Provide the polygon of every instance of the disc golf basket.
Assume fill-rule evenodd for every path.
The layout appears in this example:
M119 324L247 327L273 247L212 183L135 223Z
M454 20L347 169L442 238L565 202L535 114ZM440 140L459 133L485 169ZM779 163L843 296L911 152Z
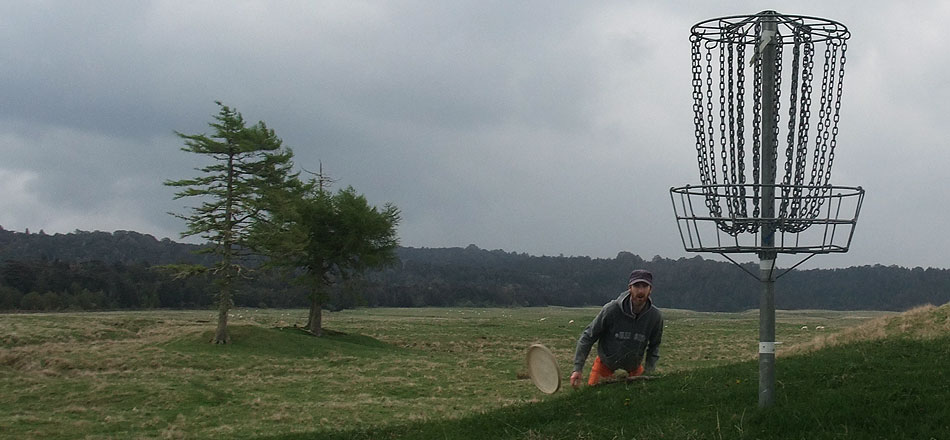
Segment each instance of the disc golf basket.
M831 185L831 171L835 156L849 31L844 25L828 19L782 14L770 10L756 14L725 17L700 22L691 28L692 58L692 89L697 160L700 177L699 184L674 188L670 191L681 239L686 251L718 253L763 282L764 287L760 306L760 367L759 406L771 406L774 388L774 285L777 254L808 254L789 270L818 254L848 252L865 192L861 187ZM729 255L754 252L760 259L759 275L751 273Z

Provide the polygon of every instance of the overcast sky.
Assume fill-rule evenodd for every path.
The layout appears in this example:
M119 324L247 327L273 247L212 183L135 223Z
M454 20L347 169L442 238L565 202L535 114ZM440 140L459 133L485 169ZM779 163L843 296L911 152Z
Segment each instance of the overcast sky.
M185 212L189 202L177 199L163 181L195 176L199 158L183 151L175 132L207 134L218 100L239 110L249 122L264 121L294 150L297 165L314 171L320 161L339 187L351 185L375 204L393 202L402 210L401 245L417 247L475 246L538 255L612 256L627 250L645 258L695 256L683 250L670 201L669 187L698 183L691 97L689 28L706 19L776 8L781 13L825 17L844 23L851 31L833 184L863 186L868 192L849 254L817 255L805 267L839 267L873 264L948 268L950 193L947 188L950 149L946 148L950 68L950 1L884 2L786 1L774 6L758 1L606 1L602 2L494 1L41 1L3 0L0 28L0 226L7 230L56 232L132 230L177 240L185 224L166 212Z

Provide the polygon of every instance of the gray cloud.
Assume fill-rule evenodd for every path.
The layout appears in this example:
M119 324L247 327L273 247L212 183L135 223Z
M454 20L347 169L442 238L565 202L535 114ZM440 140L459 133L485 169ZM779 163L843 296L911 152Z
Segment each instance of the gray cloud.
M409 246L477 246L536 254L611 257L620 251L671 257L685 256L673 218L668 188L698 182L692 124L688 31L692 24L712 17L759 12L762 5L752 2L602 2L568 5L539 2L214 2L7 2L0 26L0 157L0 226L53 232L126 229L176 238L184 226L165 212L186 210L162 181L192 176L201 159L177 150L182 144L173 132L206 133L218 99L239 109L249 121L265 120L295 152L297 165L313 170L320 161L341 186L352 185L376 203L393 202L403 210L402 243ZM918 2L912 10L898 4L800 1L785 5L780 12L828 17L845 23L852 31L834 183L869 189L851 253L811 259L811 268L874 263L949 267L938 250L950 244L940 228L949 197L941 190L950 156L941 132L950 86L942 73L949 60L942 49L950 8L937 1Z

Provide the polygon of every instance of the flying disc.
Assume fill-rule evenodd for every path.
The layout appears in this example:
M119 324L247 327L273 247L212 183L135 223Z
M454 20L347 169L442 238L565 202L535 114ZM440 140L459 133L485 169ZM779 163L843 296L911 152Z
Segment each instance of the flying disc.
M561 379L556 359L553 353L547 348L540 344L535 344L530 346L527 353L526 362L529 376L536 387L545 394L554 394L560 387L561 383Z

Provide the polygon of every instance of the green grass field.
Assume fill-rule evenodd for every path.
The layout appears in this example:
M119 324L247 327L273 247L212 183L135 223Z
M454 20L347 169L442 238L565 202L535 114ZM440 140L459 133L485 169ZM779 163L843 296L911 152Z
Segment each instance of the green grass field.
M577 335L597 312L597 308L439 309L364 309L325 314L326 337L314 338L293 327L304 323L305 310L233 310L231 346L209 345L214 327L213 311L169 311L0 315L0 438L509 438L513 439L774 438L950 438L950 386L944 371L950 359L950 306L917 309L907 313L803 311L778 313L777 337L780 341L775 409L757 410L757 312L726 314L665 310L666 326L657 380L571 390L568 386L551 396L540 393L525 376L524 353L532 343L543 343L556 354L566 383Z

